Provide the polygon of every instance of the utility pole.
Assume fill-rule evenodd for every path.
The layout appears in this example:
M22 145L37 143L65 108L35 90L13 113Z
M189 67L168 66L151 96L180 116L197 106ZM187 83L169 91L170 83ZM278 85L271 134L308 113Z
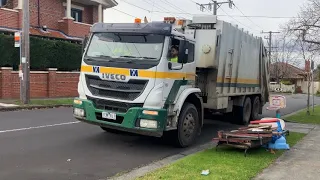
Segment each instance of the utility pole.
M206 9L207 9L210 11L214 10L213 11L213 15L217 15L217 11L219 7L223 4L229 4L229 8L232 9L233 4L234 4L232 0L230 0L223 2L219 2L216 0L212 0L212 4L211 2L206 4L200 4L198 3L196 4L200 6L200 10L203 11Z
M267 33L269 34L269 37L267 38L269 42L268 45L269 43L269 61L271 64L271 57L272 47L273 49L272 44L272 35L277 33L281 33L280 32L276 32L270 31L269 32L261 32L266 34Z
M268 39L269 50L268 55L269 53L269 63L271 63L272 55L271 57L272 53L272 48L275 48L273 47L272 46L272 35L277 33L281 33L280 32L276 32L271 31L267 32L261 32L264 34L269 34L269 37L264 39ZM280 85L280 89L281 87L281 82L280 84L279 73L279 69L278 65L275 65L276 69L276 75L277 83L279 83Z
M30 51L29 46L30 48L30 39L29 34L30 22L29 17L30 19L29 10L29 0L23 0L23 16L22 35L22 48L21 46L22 52L21 62L22 72L22 83L23 83L21 91L22 99L21 97L22 103L27 104L29 103L30 99Z

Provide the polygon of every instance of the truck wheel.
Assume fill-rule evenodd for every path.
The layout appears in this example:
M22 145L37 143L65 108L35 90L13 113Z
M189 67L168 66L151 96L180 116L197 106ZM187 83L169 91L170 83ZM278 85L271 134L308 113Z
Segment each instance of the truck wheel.
M245 100L242 110L243 111L242 115L243 113L242 117L243 115L242 120L242 124L245 125L249 124L252 110L252 107L251 100L248 96Z
M261 104L260 99L258 96L254 98L252 102L252 109L251 116L251 120L258 120L259 116L259 112Z
M199 118L197 109L193 104L189 103L185 103L182 108L181 112L179 116L177 131L175 136L176 138L176 144L180 147L185 147L189 146L194 143L198 134L199 126Z
M233 113L234 111L234 117L232 118L232 122L236 124L245 125L247 125L250 121L251 114L252 108L251 99L248 97L247 97L244 102L243 107L237 106L232 107L234 108Z
M121 134L122 132L118 130L113 129L100 126L101 128L102 129L107 132L110 133L117 134Z

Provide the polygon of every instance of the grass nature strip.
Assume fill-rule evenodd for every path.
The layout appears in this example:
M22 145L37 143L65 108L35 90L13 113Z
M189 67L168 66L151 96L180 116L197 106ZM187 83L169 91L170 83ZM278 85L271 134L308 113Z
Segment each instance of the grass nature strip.
M274 155L267 151L263 148L257 149L252 149L248 151L248 156L244 158L244 154L242 150L226 147L219 147L217 152L215 149L210 149L188 156L177 161L172 164L149 173L144 176L136 179L139 180L157 180L161 179L188 180L206 179L215 180L215 179L228 180L232 179L235 180L247 180L253 178L259 174L262 170L266 168L275 161L278 157L282 155L284 151L279 151ZM291 147L303 138L307 134L297 133L291 132L289 136L287 136L287 143L289 143ZM206 176L201 175L201 171L206 169L210 169L210 174Z
M294 122L308 124L320 124L320 106L315 106L314 111L314 113L311 106L310 109L310 115L307 115L307 109L304 110L298 113L291 116L284 118L287 120L291 122Z

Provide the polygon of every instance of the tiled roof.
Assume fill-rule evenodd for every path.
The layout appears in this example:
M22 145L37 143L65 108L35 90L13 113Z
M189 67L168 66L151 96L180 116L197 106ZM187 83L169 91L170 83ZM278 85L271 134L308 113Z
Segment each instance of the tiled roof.
M279 62L271 64L270 69L270 74L271 78L276 78L277 76L281 78L290 79L299 79L304 78L304 77L306 73L305 71L299 68L288 63L282 62Z
M56 30L48 29L45 31L40 28L36 28L32 27L30 29L30 34L35 36L39 36L53 38L69 40L74 40L79 41L83 40L81 38L68 36L63 33L60 31ZM4 28L0 27L0 31L4 31L13 32L19 31L16 29Z

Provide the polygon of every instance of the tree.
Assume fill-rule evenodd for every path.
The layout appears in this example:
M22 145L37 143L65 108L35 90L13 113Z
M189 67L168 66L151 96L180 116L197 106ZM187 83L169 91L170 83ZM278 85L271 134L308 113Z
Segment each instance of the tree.
M320 31L320 0L309 0L309 2L305 6L301 8L301 12L298 14L298 18L291 20L291 24L295 24L292 30L299 30L303 41L310 44L312 48L311 49L315 51L320 49L320 39L319 35Z
M288 23L286 31L291 34L292 38L296 39L296 44L299 51L299 56L304 62L309 61L314 61L315 53L320 50L320 38L318 35L320 32L320 0L310 0L305 6L301 8L301 12L298 15L299 18L293 19ZM310 115L309 106L310 108L310 94L311 78L311 74L314 70L308 69L307 74L308 90L307 107L308 109L306 114Z
M299 66L299 61L297 61L296 45L296 41L295 39L290 37L287 33L282 33L279 38L275 41L274 45L276 48L272 56L272 62L274 65L273 72L272 73L275 77L278 83L282 80L290 77L291 74L289 65Z

